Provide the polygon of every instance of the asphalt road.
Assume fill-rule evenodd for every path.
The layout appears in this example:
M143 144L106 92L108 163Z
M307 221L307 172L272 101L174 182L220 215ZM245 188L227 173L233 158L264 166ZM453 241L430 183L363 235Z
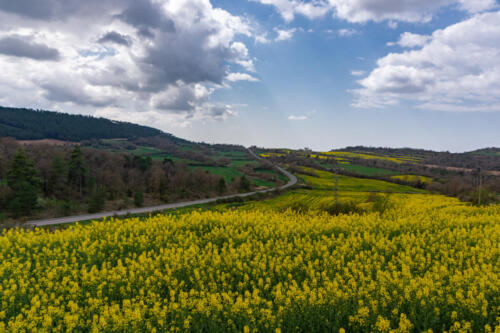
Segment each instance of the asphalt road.
M257 193L265 193L273 191L276 189L286 189L296 184L297 182L297 178L289 172L278 166L274 166L276 169L289 178L289 183L279 187L239 194L230 195L190 201L174 203L162 205L113 211L82 215L38 220L29 221L24 224L26 226L30 226L37 227L53 225L71 223L82 221L98 219L114 216L121 216L129 214L138 214L173 209L214 202L221 199L229 199L237 197L245 197L253 195ZM259 160L263 159L248 148L249 153L255 158Z

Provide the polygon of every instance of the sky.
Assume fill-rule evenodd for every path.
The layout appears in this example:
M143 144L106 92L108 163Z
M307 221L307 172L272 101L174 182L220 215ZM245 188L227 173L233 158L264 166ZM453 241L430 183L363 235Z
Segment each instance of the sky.
M85 114L152 126L186 139L205 142L325 150L357 145L392 147L408 147L459 152L500 145L500 5L495 0L118 0L0 0L0 105L60 111L75 114Z

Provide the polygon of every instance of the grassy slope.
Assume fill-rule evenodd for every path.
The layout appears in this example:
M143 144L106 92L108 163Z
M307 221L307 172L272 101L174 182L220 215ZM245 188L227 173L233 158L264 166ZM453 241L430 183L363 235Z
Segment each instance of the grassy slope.
M341 164L341 168L348 171L357 173L361 175L371 176L380 175L380 176L387 175L396 175L400 173L395 171L384 169L364 166L352 164Z
M233 178L241 177L242 175L243 174L234 168L230 167L205 166L189 166L192 170L199 168L205 171L207 171L213 174L223 176L226 182L231 182Z

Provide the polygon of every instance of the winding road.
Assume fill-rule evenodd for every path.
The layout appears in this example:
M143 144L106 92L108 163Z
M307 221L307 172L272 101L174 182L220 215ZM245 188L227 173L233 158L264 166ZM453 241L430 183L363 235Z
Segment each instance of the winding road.
M289 188L297 183L297 177L280 167L275 165L274 167L284 175L289 178L289 182L283 186L240 194L236 194L196 200L146 207L121 210L74 216L73 216L28 221L23 225L27 226L38 227L70 223L81 221L91 220L114 216L121 216L129 214L136 214L147 213L171 209L175 209L185 207L202 204L211 203L219 200L250 196L259 193L265 193L273 191L277 189L283 190ZM251 149L247 148L248 152L256 159L263 160L260 156L256 155Z

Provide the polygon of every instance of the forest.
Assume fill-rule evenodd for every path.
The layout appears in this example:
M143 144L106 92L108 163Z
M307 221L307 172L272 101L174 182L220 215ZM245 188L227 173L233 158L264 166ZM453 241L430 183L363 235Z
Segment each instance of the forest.
M247 191L253 186L244 174L227 181L223 177L198 168L189 168L186 164L169 159L155 160L148 156L110 152L92 147L43 145L21 145L13 138L0 138L0 220L17 219L30 216L43 217L64 216L82 212L96 212L105 209L116 210L135 206L152 205Z
M18 108L0 107L0 137L12 137L21 140L54 139L66 141L78 142L82 140L86 140L102 138L124 138L147 137L165 134L161 131L153 128L125 122L114 121L107 119L81 115L73 115L57 112Z

